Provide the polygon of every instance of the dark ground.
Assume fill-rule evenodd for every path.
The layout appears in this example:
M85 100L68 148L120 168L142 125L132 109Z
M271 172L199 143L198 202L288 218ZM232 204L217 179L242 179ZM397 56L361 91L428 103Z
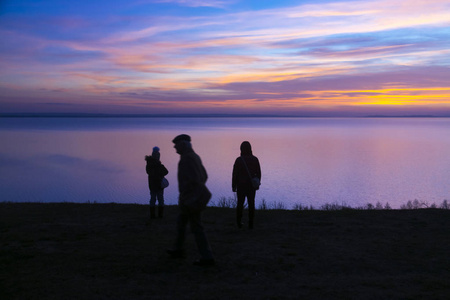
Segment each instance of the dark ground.
M191 262L198 258L193 236L187 234L187 259L169 259L164 250L171 247L174 236L177 210L175 206L166 207L166 217L146 224L148 206L113 204L24 204L0 203L0 299L237 299L450 299L450 211L433 209L401 210L292 211L282 210L256 211L255 230L235 229L234 210L227 208L207 208L204 214L204 224L218 264L209 268L194 267Z

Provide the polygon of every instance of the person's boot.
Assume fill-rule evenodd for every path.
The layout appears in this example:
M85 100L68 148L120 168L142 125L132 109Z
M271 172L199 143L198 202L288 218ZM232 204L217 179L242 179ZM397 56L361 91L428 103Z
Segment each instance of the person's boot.
M155 219L156 217L155 211L155 207L150 207L150 219Z
M158 206L158 218L163 218L164 212L164 206Z

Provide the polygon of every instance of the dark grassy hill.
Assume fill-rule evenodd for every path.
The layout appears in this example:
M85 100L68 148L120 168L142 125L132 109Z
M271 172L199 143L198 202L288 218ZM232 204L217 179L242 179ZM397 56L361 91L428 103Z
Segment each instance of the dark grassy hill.
M187 259L169 259L164 250L171 247L175 232L177 206L166 207L166 217L147 224L148 206L113 204L26 204L0 203L0 299L247 299L450 299L450 211L433 209L405 210L374 210L312 211L266 210L256 212L255 230L235 228L235 210L228 208L207 208L204 214L204 224L218 264L209 268L194 267L191 262L198 258L193 236L187 234Z

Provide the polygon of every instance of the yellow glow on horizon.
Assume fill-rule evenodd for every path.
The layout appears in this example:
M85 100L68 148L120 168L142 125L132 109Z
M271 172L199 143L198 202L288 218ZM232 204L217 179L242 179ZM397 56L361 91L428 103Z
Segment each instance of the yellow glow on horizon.
M450 105L450 88L393 88L377 90L370 90L358 91L362 93L380 93L377 95L365 95L365 101L356 101L352 104L353 106L376 105L391 106L414 105L414 106L421 105ZM419 94L410 94L416 92L423 92ZM401 92L396 94L392 92Z
M450 91L450 88L444 87L434 87L430 88L391 88L376 90L367 90L355 91L353 92L360 93L371 93L369 92L379 93L395 91Z
M375 101L359 102L352 104L355 105L378 105L391 106L412 105L418 105L445 104L450 105L450 95L410 95L406 96L398 95L389 96L382 95L378 96L372 96L368 97ZM447 99L447 101L443 101L431 100L434 99ZM423 99L426 98L426 100Z
M432 88L391 88L375 90L335 90L313 91L304 91L304 93L312 96L306 97L294 97L287 99L269 99L261 100L266 106L279 107L291 107L314 106L321 107L344 106L412 106L450 106L450 88L445 88L434 87ZM281 93L262 92L257 94L278 96L283 94Z

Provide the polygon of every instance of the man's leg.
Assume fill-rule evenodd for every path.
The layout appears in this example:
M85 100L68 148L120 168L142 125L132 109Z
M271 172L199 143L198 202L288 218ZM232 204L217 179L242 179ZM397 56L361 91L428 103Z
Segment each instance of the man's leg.
M186 227L189 220L189 216L185 213L181 212L178 217L177 222L177 233L174 245L174 249L168 252L174 257L181 257L183 256L184 248L184 244L186 232Z
M201 220L201 213L193 213L195 214L190 214L190 222L191 230L195 237L196 242L201 256L201 259L205 261L212 261L214 260L211 248L207 239Z

